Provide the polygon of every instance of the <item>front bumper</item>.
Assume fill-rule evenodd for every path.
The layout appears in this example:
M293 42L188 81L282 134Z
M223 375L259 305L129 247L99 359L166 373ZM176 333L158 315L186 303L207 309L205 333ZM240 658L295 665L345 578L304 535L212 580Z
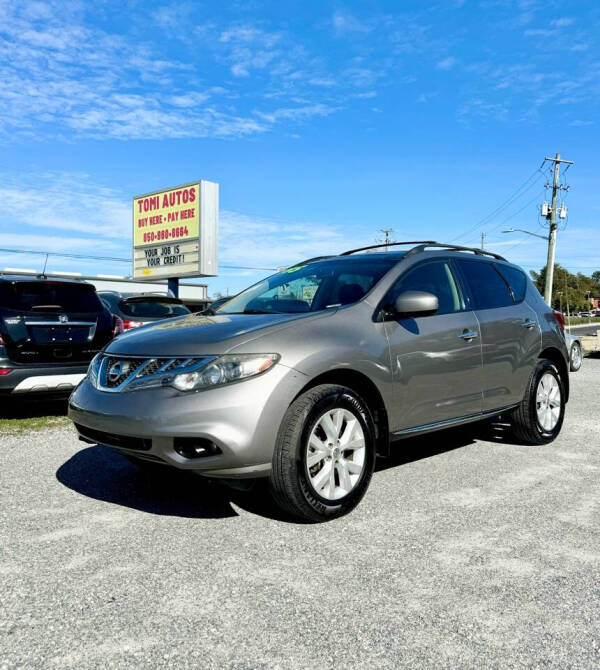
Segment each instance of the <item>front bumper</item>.
M143 389L118 393L103 392L93 387L87 379L75 390L69 401L69 416L76 425L82 439L117 448L123 453L216 477L255 477L268 475L278 430L283 416L289 405L306 382L306 375L279 364L261 376L199 392L181 393L172 388ZM175 438L196 438L213 442L221 453L188 459L175 451Z

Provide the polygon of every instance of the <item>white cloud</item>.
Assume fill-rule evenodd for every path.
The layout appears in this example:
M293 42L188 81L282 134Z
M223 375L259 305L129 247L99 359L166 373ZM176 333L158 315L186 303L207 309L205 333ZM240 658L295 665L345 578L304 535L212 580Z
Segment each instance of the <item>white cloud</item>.
M545 38L553 36L555 33L555 31L550 29L529 29L524 31L524 35L527 37L540 37Z
M332 22L334 29L337 34L356 33L366 33L370 32L372 28L370 25L348 13L340 11L336 11L333 15Z
M328 106L323 104L317 103L297 107L279 108L267 113L258 113L261 118L271 123L278 122L285 119L287 120L300 121L306 120L313 117L322 117L327 116L336 111L335 107Z
M439 91L429 91L431 92L426 92L421 94L417 97L416 101L421 104L426 104L430 102L432 100L439 95Z
M274 267L294 263L315 256L339 253L355 243L359 246L363 243L363 239L350 240L344 227L320 222L308 222L304 221L290 222L277 221L244 215L236 212L223 211L220 218L220 262L249 266L248 259L252 259L251 265L266 267Z
M586 244L595 234L595 229L591 226L582 225L576 228L569 227L564 231L560 233L560 244L557 248L557 262L574 273L581 272L589 276L596 269L600 269L597 253ZM546 262L547 245L544 240L538 240L529 236L516 234L508 236L510 240L492 241L486 242L486 247L503 255L509 260L529 269L540 270ZM515 227L531 228L530 221L526 220L520 223L516 220ZM544 232L540 229L540 233Z
M574 24L575 22L574 18L568 17L560 17L562 18L555 19L550 22L551 24L552 25L558 28L566 27Z
M444 70L446 71L451 69L456 66L457 62L458 62L456 58L450 56L440 60L437 64L437 69Z
M129 240L131 236L131 206L120 192L96 184L84 175L62 174L18 175L6 174L0 175L0 200L4 203L0 215L0 228L4 240L26 226L57 231L70 231L74 233L73 244L87 244L101 248L114 248L119 246L121 240ZM36 248L44 248L48 239L45 233L37 236L38 242Z
M282 41L282 33L265 31L250 24L236 26L223 31L220 36L219 41L226 46L225 59L231 63L230 70L235 77L248 77L253 70L262 70L282 59L283 55L278 46Z
M237 138L269 132L278 123L294 124L310 115L323 115L344 109L352 99L377 95L377 87L393 75L396 82L405 82L397 67L408 54L426 53L437 59L447 52L446 37L439 37L415 15L370 13L366 21L339 9L330 19L337 33L350 37L365 36L359 47L349 38L343 56L330 54L327 46L299 39L289 30L263 21L245 19L231 23L213 18L191 0L167 4L139 17L133 10L137 2L125 2L119 9L118 29L108 29L109 21L97 21L84 3L61 0L0 0L0 141L13 142L23 138L42 140L48 137L75 140L83 137L96 139ZM365 53L366 40L376 38L378 49ZM101 2L101 16L108 17L113 9ZM295 110L298 96L308 101ZM169 48L169 39L177 42L178 49ZM295 128L286 127L283 132L293 133ZM165 53L177 53L172 59Z
M11 141L20 136L39 138L54 136L130 139L155 139L197 137L233 138L266 132L278 118L290 122L308 115L305 111L281 113L281 104L274 109L262 108L259 114L240 111L244 104L238 93L220 86L193 86L200 79L196 70L207 60L178 61L156 57L151 47L122 35L108 33L96 26L88 27L70 4L48 0L49 13L36 3L24 1L0 6L0 140ZM290 59L298 58L302 50L288 43L284 55L278 46L284 35L248 25L237 25L216 33L206 45L209 56L227 61L234 77L244 78L256 71L265 72L268 86L273 78L278 79L279 97L290 97L292 81L302 79L302 75L292 67ZM159 9L153 18L163 30L177 32L181 21L189 23L193 6L186 4ZM314 110L325 109L325 105L316 101Z

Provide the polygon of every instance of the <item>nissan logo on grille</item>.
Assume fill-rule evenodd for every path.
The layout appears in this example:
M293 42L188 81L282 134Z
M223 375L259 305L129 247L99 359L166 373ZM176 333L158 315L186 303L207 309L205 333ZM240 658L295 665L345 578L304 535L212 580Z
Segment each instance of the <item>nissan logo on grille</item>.
M60 314L58 318L60 323L67 323L68 321L68 315L64 314Z
M130 367L130 363L126 361L117 361L110 367L107 373L107 378L110 383L114 383L118 381L121 376L126 375Z

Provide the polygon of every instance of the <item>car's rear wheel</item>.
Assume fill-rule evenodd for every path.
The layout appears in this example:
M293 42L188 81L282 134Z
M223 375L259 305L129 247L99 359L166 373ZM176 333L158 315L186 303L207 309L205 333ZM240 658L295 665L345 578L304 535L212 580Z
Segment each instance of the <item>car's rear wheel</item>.
M309 521L323 521L344 515L356 506L368 488L375 463L375 430L370 411L362 399L351 389L339 385L325 384L314 387L297 398L287 410L280 428L274 454L270 486L274 498L281 507L293 515Z
M570 370L574 372L579 370L582 364L583 354L582 348L579 342L573 342L570 353Z
M512 418L513 430L517 438L529 444L539 445L548 443L554 440L560 432L564 418L565 406L565 390L563 381L557 368L550 360L542 359L538 363L531 376L522 403L513 411Z

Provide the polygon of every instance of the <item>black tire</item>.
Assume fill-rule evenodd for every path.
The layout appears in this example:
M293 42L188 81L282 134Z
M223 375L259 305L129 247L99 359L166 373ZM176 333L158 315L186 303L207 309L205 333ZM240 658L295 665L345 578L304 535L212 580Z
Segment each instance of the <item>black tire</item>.
M571 347L569 359L570 359L569 366L571 371L575 372L579 370L582 364L583 354L582 348L579 342L573 342ZM573 354L574 350L579 352L579 356L577 356L575 362L573 359Z
M512 412L512 426L513 432L518 439L527 444L536 445L542 445L552 442L560 432L564 418L565 408L565 389L563 381L557 368L550 360L540 359L529 380L523 400L519 406ZM550 374L557 380L560 393L560 410L557 422L551 430L545 429L540 423L538 416L537 392L540 381L545 374Z
M324 384L311 388L300 396L290 405L281 423L275 448L269 484L273 498L280 507L294 516L310 522L320 522L336 518L348 513L360 502L370 483L376 459L375 428L371 413L367 405L353 390L340 385ZM329 500L319 495L310 483L306 461L307 444L313 429L325 412L338 408L348 410L358 420L363 432L365 443L364 463L359 478L349 493L335 500Z

